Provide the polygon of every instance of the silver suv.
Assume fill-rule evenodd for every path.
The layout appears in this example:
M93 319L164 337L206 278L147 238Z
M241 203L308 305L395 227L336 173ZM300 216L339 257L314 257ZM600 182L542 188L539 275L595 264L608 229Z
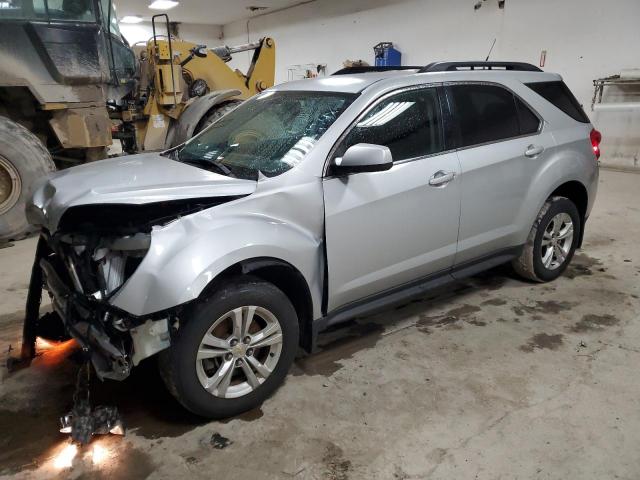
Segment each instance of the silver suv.
M559 76L522 63L448 62L388 71L375 68L341 71L331 77L281 84L245 102L190 141L170 151L129 156L76 167L53 174L36 188L27 210L30 221L42 227L28 303L23 353L31 356L38 329L59 323L88 350L100 378L123 379L144 358L157 354L165 383L183 406L197 414L213 418L231 416L259 405L283 382L299 347L313 351L318 333L325 328L508 261L521 276L531 281L550 281L562 274L582 240L584 227L596 195L600 136ZM40 288L44 284L52 299L55 312L38 319Z

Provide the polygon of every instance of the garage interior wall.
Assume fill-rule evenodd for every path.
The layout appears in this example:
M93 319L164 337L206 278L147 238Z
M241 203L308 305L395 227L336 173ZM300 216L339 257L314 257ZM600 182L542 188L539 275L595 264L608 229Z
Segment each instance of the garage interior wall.
M327 64L327 74L338 70L346 59L363 59L373 65L373 46L382 41L392 41L401 54L404 65L421 65L438 60L484 60L495 37L496 41L490 60L524 61L538 65L542 49L547 51L545 70L561 74L603 136L603 164L640 168L640 111L591 112L590 107L593 94L592 79L618 74L624 68L640 68L638 49L640 45L640 0L506 0L505 9L499 9L497 0L482 1L482 7L474 11L475 0L419 0L409 1L355 0L315 0L273 13L231 23L223 26L224 44L233 45L256 40L268 34L277 41L276 82L287 81L289 67L300 64ZM634 91L606 90L603 101L640 101L640 88ZM232 65L245 71L250 59L250 54L239 54L234 57Z

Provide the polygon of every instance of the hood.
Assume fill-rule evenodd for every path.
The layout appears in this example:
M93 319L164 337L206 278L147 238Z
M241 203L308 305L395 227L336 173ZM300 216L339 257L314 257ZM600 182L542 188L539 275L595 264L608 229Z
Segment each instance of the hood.
M46 226L51 232L55 231L62 215L69 207L107 204L114 205L139 205L202 198L234 197L248 195L256 190L257 181L232 178L172 160L155 153L149 153L98 161L53 173L35 185L31 199L27 206L27 216L31 224Z

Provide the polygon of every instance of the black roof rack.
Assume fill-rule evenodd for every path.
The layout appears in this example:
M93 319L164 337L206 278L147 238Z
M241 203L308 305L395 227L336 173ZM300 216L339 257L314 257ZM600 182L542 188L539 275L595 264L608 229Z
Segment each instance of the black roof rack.
M434 72L456 71L461 70L491 70L496 69L512 71L522 71L543 72L540 68L528 63L520 62L483 61L459 61L455 62L433 62L419 69L419 73Z
M456 61L454 62L434 62L424 66L360 66L346 67L335 72L331 75L340 75L357 74L371 72L378 72L404 70L417 70L418 73L456 71L477 70L481 71L492 70L522 71L541 72L543 71L534 65L528 63L520 62L482 61Z
M335 72L331 75L338 75L357 74L371 72L379 72L399 70L419 70L423 68L423 66L355 66L351 67L346 67Z

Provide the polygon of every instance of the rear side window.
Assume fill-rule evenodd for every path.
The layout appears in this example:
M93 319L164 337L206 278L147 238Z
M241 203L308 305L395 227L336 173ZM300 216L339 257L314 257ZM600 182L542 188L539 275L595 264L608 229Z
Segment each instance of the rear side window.
M391 151L394 161L403 160L420 157L439 152L443 150L443 141L439 111L439 105L437 92L435 88L422 88L403 92L389 97L381 101L361 118L347 135L336 152L336 157L341 157L350 146L360 143L367 143L387 146Z
M580 104L563 81L552 81L548 82L542 82L525 84L530 88L558 108L575 120L584 123L589 123L589 119L584 112Z
M477 84L455 85L450 87L454 102L460 131L460 146L463 147L505 139L519 135L518 114L513 94L509 91L503 88L491 85Z

